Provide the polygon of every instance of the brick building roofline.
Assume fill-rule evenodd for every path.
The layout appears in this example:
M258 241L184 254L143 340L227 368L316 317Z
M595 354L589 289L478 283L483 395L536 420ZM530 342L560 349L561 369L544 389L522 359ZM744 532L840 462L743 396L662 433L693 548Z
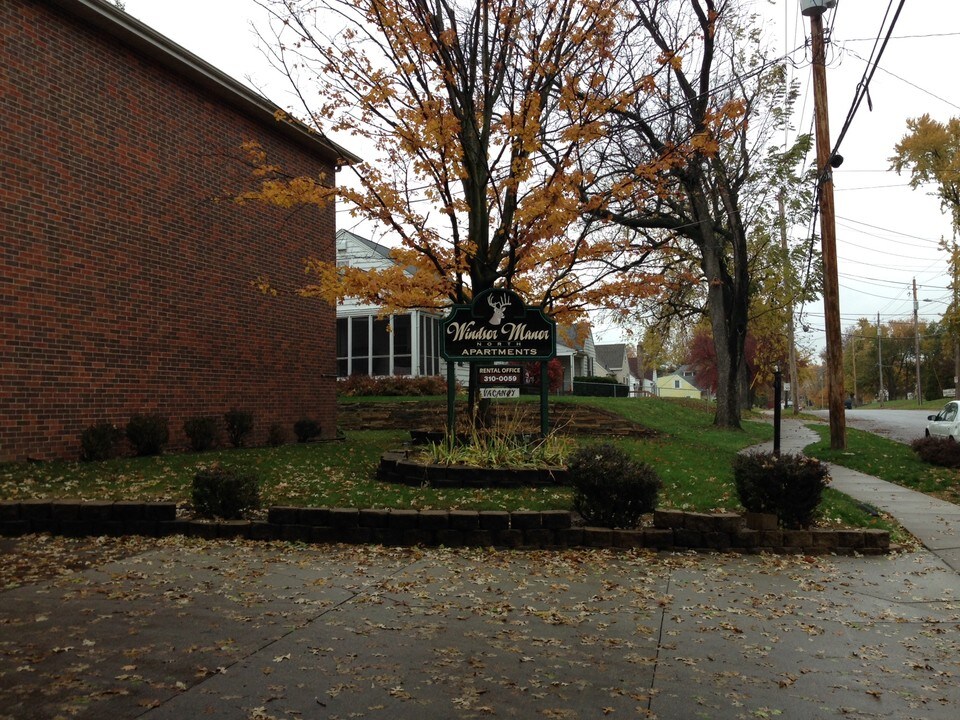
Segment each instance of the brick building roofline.
M317 154L337 167L360 162L360 158L293 117L277 121L278 106L127 13L102 0L47 0L54 6L104 31L143 55L149 57L172 71L185 77L258 122L287 136L310 152Z

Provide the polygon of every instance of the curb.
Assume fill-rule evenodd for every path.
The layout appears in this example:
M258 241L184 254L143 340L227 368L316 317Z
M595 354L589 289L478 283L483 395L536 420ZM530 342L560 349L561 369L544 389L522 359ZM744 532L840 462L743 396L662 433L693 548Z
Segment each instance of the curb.
M889 532L877 529L838 530L832 529L786 530L778 527L776 516L764 514L700 513L660 509L653 514L653 526L630 530L574 526L574 515L568 511L465 511L276 507L269 507L267 521L177 519L175 502L48 500L0 501L0 536L13 537L35 533L48 533L70 537L138 535L152 537L183 535L188 537L294 541L312 543L381 544L391 546L501 547L515 549L564 548L580 547L629 549L734 551L744 553L881 555L891 551Z

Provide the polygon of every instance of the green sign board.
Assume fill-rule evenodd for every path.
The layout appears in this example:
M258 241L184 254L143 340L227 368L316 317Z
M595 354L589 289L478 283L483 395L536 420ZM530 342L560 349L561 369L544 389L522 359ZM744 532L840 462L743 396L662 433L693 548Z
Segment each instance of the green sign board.
M556 356L556 323L538 307L527 307L516 293L508 290L491 289L480 293L470 305L455 305L441 323L442 344L441 353L447 361L527 360L531 361L548 360Z

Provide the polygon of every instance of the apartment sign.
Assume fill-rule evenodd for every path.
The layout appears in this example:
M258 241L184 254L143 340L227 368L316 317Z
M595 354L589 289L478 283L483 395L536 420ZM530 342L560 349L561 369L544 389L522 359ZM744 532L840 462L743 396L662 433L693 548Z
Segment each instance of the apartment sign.
M495 366L484 366L478 368L478 381L481 398L496 399L519 397L523 374L523 369L518 366L507 366L497 365Z
M441 321L442 355L447 361L531 360L548 360L556 356L556 323L539 308L526 306L517 294L509 290L492 289L480 293L470 305L454 305L449 314Z

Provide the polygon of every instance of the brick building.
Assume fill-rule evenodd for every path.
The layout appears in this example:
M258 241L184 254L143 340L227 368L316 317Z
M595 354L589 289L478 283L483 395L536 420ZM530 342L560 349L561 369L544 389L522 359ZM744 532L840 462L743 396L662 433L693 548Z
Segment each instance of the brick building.
M335 434L335 310L319 302L289 297L267 298L251 288L251 279L262 274L279 287L301 285L305 256L334 260L335 209L309 207L293 212L229 200L250 181L239 146L246 140L259 140L271 159L291 171L334 179L337 166L358 159L333 143L291 122L277 122L271 103L126 14L101 0L4 0L0 5L0 422L0 461L77 456L83 428L105 419L121 425L134 413L157 412L169 418L172 446L183 445L182 423L189 417L242 409L255 413L254 443L264 441L271 423L287 426L306 416L319 421L326 438Z

